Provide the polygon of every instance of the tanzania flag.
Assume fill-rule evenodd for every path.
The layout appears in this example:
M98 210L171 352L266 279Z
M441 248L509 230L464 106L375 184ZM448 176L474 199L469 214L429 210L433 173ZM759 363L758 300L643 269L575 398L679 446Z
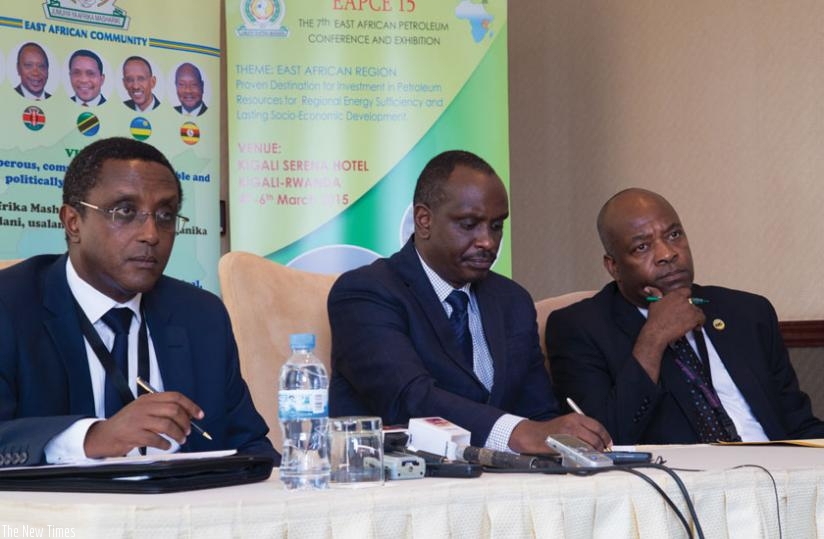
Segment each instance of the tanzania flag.
M78 129L84 136L93 136L97 134L100 128L99 120L92 112L83 112L78 117L76 123Z
M135 117L130 124L130 132L134 139L141 141L148 139L152 133L151 123L146 119L142 117Z
M43 128L46 122L46 118L42 110L36 106L29 106L24 111L22 117L24 125L29 129L33 131L37 131Z
M189 145L194 145L199 141L200 133L198 126L192 122L185 122L180 129L180 135L183 142Z

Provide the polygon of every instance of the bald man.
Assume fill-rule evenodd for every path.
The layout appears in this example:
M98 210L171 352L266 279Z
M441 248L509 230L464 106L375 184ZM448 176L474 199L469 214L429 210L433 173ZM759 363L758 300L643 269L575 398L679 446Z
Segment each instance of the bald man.
M800 390L779 330L776 313L766 298L741 291L695 284L692 256L684 227L674 208L660 194L637 188L620 191L605 203L598 216L597 227L604 250L603 265L614 280L593 297L549 315L546 335L552 373L559 395L571 397L589 415L603 423L616 444L706 443L717 441L757 441L824 437L824 423L812 415L809 397Z

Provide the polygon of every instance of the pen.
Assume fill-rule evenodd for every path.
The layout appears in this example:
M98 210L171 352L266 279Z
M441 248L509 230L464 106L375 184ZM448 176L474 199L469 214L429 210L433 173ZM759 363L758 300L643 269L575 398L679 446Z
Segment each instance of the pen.
M573 411L580 415L587 415L583 411L572 398L568 397L566 399L567 403ZM604 447L604 452L611 452L612 450L611 446Z
M575 402L575 401L568 397L567 396L566 401L567 403L574 412L581 415L586 415L582 410Z
M157 393L158 391L138 376L136 379L136 383L148 393ZM213 439L210 434L201 428L198 424L191 420L190 425L205 438L211 441Z
M687 300L694 305L700 305L709 304L710 300L696 297L692 297ZM656 296L648 296L645 298L647 302L657 302L663 298Z

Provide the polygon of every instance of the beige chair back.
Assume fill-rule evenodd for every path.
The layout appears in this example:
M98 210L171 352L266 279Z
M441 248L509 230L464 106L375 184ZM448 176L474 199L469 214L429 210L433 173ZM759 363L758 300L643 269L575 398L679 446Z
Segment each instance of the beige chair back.
M325 364L330 375L331 335L326 306L327 296L337 276L311 273L289 268L257 255L239 251L225 254L219 261L218 273L223 300L229 314L238 346L241 371L249 387L255 405L270 427L269 438L279 452L282 448L282 436L278 420L277 397L280 368L290 355L289 336L294 333L314 333L316 337L316 354Z
M537 320L539 333L540 345L545 357L547 368L549 364L548 361L547 348L545 340L545 333L547 318L552 311L562 308L592 296L598 291L594 290L587 291L577 291L537 301L535 305L537 313Z
M5 260L0 260L0 269L3 269L18 263L22 261L22 259L7 259Z

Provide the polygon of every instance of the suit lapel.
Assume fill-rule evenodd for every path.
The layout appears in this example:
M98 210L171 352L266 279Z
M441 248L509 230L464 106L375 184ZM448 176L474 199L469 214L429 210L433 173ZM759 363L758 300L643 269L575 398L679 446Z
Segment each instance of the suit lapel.
M773 407L767 400L750 365L749 356L761 353L752 347L757 344L752 337L741 332L746 329L726 312L723 298L697 286L695 296L711 298L711 302L703 307L706 317L704 329L723 364L755 417L770 438L783 436L784 430L779 420L772 411Z
M435 292L424 270L414 246L413 238L411 238L398 253L390 258L393 268L401 277L410 289L412 296L419 306L422 313L426 318L431 326L441 346L452 361L479 384L480 384L473 370L467 366L463 358L463 353L452 330L444 309Z
M66 266L67 256L65 255L56 260L46 272L44 282L44 307L53 315L43 320L44 327L51 340L51 344L66 372L70 411L71 414L95 415L95 407L87 354L75 304L66 277Z
M192 398L195 394L195 373L192 354L186 328L175 323L172 316L175 311L172 298L165 296L157 288L162 288L161 281L166 278L162 276L160 281L154 290L144 294L143 305L151 338L153 344L165 390L171 390L180 392Z
M675 362L675 354L668 346L664 352L661 365L659 384L665 391L669 392L695 429L698 421L690 392L690 388L682 372ZM619 328L629 336L631 344L635 342L646 320L635 305L628 302L614 284L615 288L613 304L613 315Z

